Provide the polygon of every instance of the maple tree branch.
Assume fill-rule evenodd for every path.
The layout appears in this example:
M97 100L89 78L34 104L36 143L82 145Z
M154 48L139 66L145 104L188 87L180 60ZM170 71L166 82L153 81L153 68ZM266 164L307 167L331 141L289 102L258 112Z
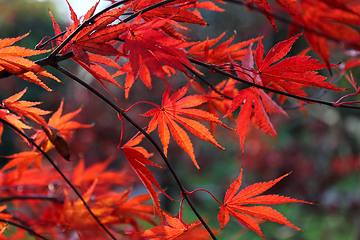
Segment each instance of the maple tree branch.
M4 120L0 118L0 122L4 123L5 124L23 137L39 151L41 152L44 157L48 160L55 169L75 193L83 203L87 210L93 217L100 227L104 229L104 230L112 239L116 240L116 239L109 231L100 221L91 210L85 201L75 187L70 181L63 173L58 167L55 163L46 152L43 151L40 146L38 146L32 138L28 136L24 133L18 128L9 122Z
M223 75L231 78L240 82L248 85L248 87L254 87L271 92L279 94L293 98L308 102L321 104L333 107L340 107L356 109L360 109L360 106L351 105L349 104L344 104L339 106L335 103L337 102L332 102L321 100L314 98L304 97L285 92L270 88L247 81L236 76L226 72L210 64L191 58L188 57L189 61L196 64L207 68L210 70L214 71Z
M215 240L217 239L214 234L198 212L187 194L186 195L187 191L170 163L162 150L155 140L143 129L125 113L123 109L120 108L115 104L91 86L83 81L75 75L59 65L52 66L53 67L83 86L93 93L98 97L104 101L110 106L119 114L124 118L133 126L143 134L153 145L159 153L163 159L165 163L169 169L181 191L181 193L188 203L190 207L194 213L208 232L213 239Z
M48 240L48 239L42 236L36 232L32 229L23 225L19 224L18 223L3 219L0 218L0 222L8 223L9 224L25 230L31 234L36 236L36 237L44 240Z

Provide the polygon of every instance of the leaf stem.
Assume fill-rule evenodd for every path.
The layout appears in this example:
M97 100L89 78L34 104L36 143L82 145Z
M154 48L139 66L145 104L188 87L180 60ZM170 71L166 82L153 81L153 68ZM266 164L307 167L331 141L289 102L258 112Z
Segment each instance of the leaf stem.
M221 205L223 205L223 203L218 200L211 192L205 189L196 189L190 192L187 192L188 195L194 194L195 192L200 191L204 191L211 195L213 199Z

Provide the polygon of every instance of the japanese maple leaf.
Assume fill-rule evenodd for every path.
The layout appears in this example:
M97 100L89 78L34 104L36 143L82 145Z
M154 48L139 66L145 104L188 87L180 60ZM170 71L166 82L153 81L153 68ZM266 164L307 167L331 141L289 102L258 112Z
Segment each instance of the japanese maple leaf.
M51 113L50 111L45 111L41 109L34 107L35 106L39 104L41 104L41 102L19 101L18 100L24 95L27 90L27 88L24 89L24 90L16 94L15 94L8 98L3 100L1 106L15 112L24 120L24 116L25 116L42 125L45 126L47 125L45 121L41 116L41 115L45 115Z
M11 74L37 84L41 86L46 90L50 91L52 90L35 75L38 74L52 78L60 83L61 81L40 67L39 65L28 59L24 58L25 57L36 55L44 53L49 52L49 50L32 50L17 46L11 46L11 45L27 36L29 33L15 38L10 38L0 39L0 71L5 70Z
M150 204L146 204L151 198L150 194L142 194L134 196L130 195L132 190L131 188L125 190L121 192L109 192L103 195L96 198L96 205L103 206L107 206L113 208L113 216L119 216L123 224L131 224L138 232L141 228L139 227L135 217L140 218L154 225L157 225L154 221L154 206Z
M275 20L269 4L266 0L244 0L249 4L254 4L260 9L270 22L276 31L277 31L276 25L275 24ZM301 8L299 4L298 4L296 0L275 0L282 8L287 13L292 16L296 14L297 12L301 10Z
M194 120L180 116L184 115L188 117L195 118L215 123L227 127L214 115L208 112L198 109L194 109L191 107L195 107L207 102L207 97L200 95L193 95L184 97L191 83L190 81L186 86L178 90L170 96L170 88L168 87L162 98L162 106L148 111L142 116L153 116L149 123L147 132L150 133L158 127L159 136L162 143L165 155L167 155L167 150L170 138L170 132L179 146L189 155L197 168L199 167L195 158L193 147L189 137L187 134L177 123L178 122L185 128L196 136L211 143L219 148L224 150L224 148L219 145L205 126Z
M6 109L0 109L0 118L12 124L16 127L21 131L24 132L23 129L31 129L31 127L22 122L20 117L12 113L8 113L10 112ZM1 142L1 138L3 131L3 125L0 121L0 144Z
M12 158L2 169L2 171L15 167L17 167L18 176L21 176L23 173L31 164L39 169L41 169L42 165L42 155L40 152L36 151L25 151L23 152L14 154L9 156L4 156L7 158Z
M218 220L220 223L222 229L229 221L231 215L237 219L241 223L261 236L265 239L257 222L252 217L275 222L288 226L297 230L301 230L292 224L280 213L270 207L264 206L244 206L249 204L260 205L258 204L268 205L299 202L311 204L313 203L273 194L268 195L256 196L269 189L289 174L286 174L274 180L253 184L238 192L242 182L242 168L239 176L230 186L230 187L226 192L224 202L220 207L220 211L218 215Z
M136 24L125 33L119 36L124 40L123 46L121 46L125 54L128 54L133 74L136 79L143 64L147 67L149 71L163 80L166 81L165 75L166 73L163 68L163 65L165 65L179 70L185 72L185 65L192 68L186 54L181 48L189 45L181 41L168 36L157 30L159 28L169 21L168 19L163 19L159 20L154 20L141 24Z
M126 11L127 7L123 7L112 11L108 13L112 17L106 16L103 18L95 19L93 24L87 26L83 29L74 37L71 40L60 52L64 54L72 50L75 56L75 57L89 66L90 62L89 56L87 52L90 52L99 55L114 56L118 54L118 50L113 47L113 40L121 33L122 29L128 26L124 24L118 24L106 26L114 21ZM69 3L67 1L71 15L71 18L73 22L67 30L66 34L61 38L64 40L74 31L78 28L80 24L86 21L91 17L92 17L98 5L99 1L86 13L82 20L79 19ZM56 35L60 33L60 28L56 22L52 15L51 15Z
M102 162L96 163L95 164L85 168L85 161L82 157L75 168L73 172L72 183L77 186L86 189L91 185L95 178L99 179L98 180L98 188L101 188L102 191L108 191L113 185L128 186L134 183L136 179L129 174L129 169L123 169L119 171L114 171L106 170L109 164L113 161L114 157L112 156Z
M299 88L311 86L323 88L338 91L343 90L336 87L332 84L324 81L326 77L317 74L316 70L326 68L326 65L322 63L318 63L316 59L311 59L310 56L296 56L284 59L279 62L277 62L287 54L296 40L301 34L299 34L275 45L268 53L265 58L263 58L264 52L264 48L260 39L254 58L257 69L256 75L257 73L259 75L264 86L270 86L275 88L277 87L295 95L305 96L305 93Z
M267 113L272 114L276 113L277 114L281 113L287 116L286 112L262 90L255 87L251 87L246 89L241 90L238 94L234 99L228 111L223 117L226 117L240 106L243 105L239 113L237 121L237 131L240 137L240 142L243 153L244 151L244 143L247 131L248 124L250 123L251 118L253 118L257 125L262 131L271 135L276 138L277 134L271 122Z
M204 231L199 231L199 227L203 225L199 222L192 223L188 225L181 220L177 217L173 217L165 213L164 214L166 219L167 225L156 226L146 230L141 234L142 237L154 239L166 239L170 240L175 239L204 239L204 235L208 238L208 233Z
M232 100L224 97L210 88L207 93L198 82L193 81L192 86L196 91L202 94L208 98L205 109L208 112L213 114L217 117L219 117L219 113L226 114L231 104ZM231 98L235 97L239 91L235 87L236 83L234 79L229 79L221 82L214 87L221 93ZM210 121L210 133L214 134L216 123ZM234 120L231 114L227 116L230 120Z
M108 12L108 15L96 19L93 24L87 26L78 33L60 52L60 54L65 54L72 51L75 55L72 59L76 62L92 75L93 75L98 82L109 92L103 83L102 80L109 82L119 87L121 87L105 69L99 65L104 65L119 68L119 66L111 59L104 56L114 56L119 54L118 50L113 47L115 38L130 27L126 24L121 24L109 25L126 11L127 7L122 8L118 8ZM81 22L72 8L69 3L68 3L71 14L71 18L73 22L67 30L66 34L61 38L56 40L58 45L63 41L74 31L78 28ZM82 21L88 20L93 14L99 2L97 2L85 15ZM56 35L60 34L61 32L60 28L50 11L50 15L52 19Z
M325 62L329 69L331 68L330 59L330 52L326 36L328 36L350 48L360 49L359 41L360 37L359 31L354 28L360 26L360 3L357 1L347 1L339 0L341 1L305 0L301 0L301 10L297 10L296 14L293 15L293 21L306 27L304 34L308 42L313 49L321 58ZM290 29L291 34L295 33L299 29L293 25ZM313 30L308 32L307 29Z
M76 230L82 234L87 234L86 232L93 228L98 229L98 224L96 220L92 217L87 209L81 200L72 201L69 196L68 192L64 189L65 199L63 206L63 209L59 217L57 225L69 227ZM97 183L96 178L87 191L81 196L84 200L90 207L91 210L96 216L103 224L110 224L119 223L120 221L118 217L112 215L113 207L109 206L96 206L96 201L92 200L94 190Z
M229 46L234 39L235 35L225 42L220 44L211 50L210 48L219 42L222 37L227 33L225 32L218 37L214 39L203 41L193 46L188 50L188 54L193 56L197 59L204 61L211 64L223 64L229 62L229 57L234 60L239 61L245 54L247 50L243 48L256 41L262 38L262 37L252 39Z
M63 106L63 101L61 101L59 108L56 112L53 113L47 124L48 129L49 133L55 137L61 137L62 139L71 138L74 130L84 128L89 128L93 126L92 124L81 124L75 121L69 121L74 117L81 111L81 108L71 113L68 113L62 116ZM36 139L36 143L39 144L44 141L43 148L48 150L53 144L49 138L48 134L46 134L45 130L38 130L36 134L32 137Z
M149 170L146 166L147 165L160 167L160 166L152 162L148 159L151 155L142 147L136 146L141 140L145 136L141 135L135 136L125 144L125 145L119 148L123 153L133 169L150 194L151 198L153 202L156 213L160 215L162 211L160 208L159 197L158 199L158 194L155 189L154 186L162 193L166 196L171 199L161 188L153 174Z
M290 93L299 96L307 96L302 88L311 86L324 88L332 90L341 91L342 89L336 87L332 84L324 81L325 77L317 74L314 70L319 70L327 67L322 63L318 63L316 59L312 59L308 56L301 55L292 57L279 61L282 58L290 51L291 47L299 35L297 35L275 45L264 58L264 48L260 39L254 58L253 57L250 44L247 52L243 58L241 67L233 63L234 67L237 71L238 76L250 82ZM282 113L286 115L285 111L273 101L269 95L262 90L252 87L240 91L233 101L232 104L225 117L243 104L241 111L240 111L237 123L237 129L240 136L240 142L243 150L243 146L247 128L250 118L253 117L258 127L266 133L269 133L276 138L276 133L266 113L272 114L275 113ZM254 59L257 69L254 69ZM282 103L285 99L285 98L282 99Z

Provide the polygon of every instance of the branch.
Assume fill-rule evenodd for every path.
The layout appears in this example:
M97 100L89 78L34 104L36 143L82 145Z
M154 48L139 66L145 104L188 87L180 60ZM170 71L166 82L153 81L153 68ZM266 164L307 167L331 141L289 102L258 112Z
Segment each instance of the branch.
M231 78L240 82L248 85L248 87L252 86L260 89L279 94L293 98L313 103L316 103L333 107L340 107L356 109L360 109L360 106L351 105L349 104L344 104L339 106L335 103L337 102L332 102L321 100L314 98L304 97L285 92L270 88L250 82L247 81L217 68L210 64L191 58L188 57L189 61L196 64L204 67L215 72L219 73L223 75Z
M89 207L78 191L77 191L75 187L67 178L49 156L49 155L42 150L40 146L38 146L32 138L28 136L24 133L18 128L9 122L6 121L0 118L0 121L8 126L23 137L39 151L43 154L43 155L51 164L75 193L83 203L86 208L99 225L113 240L117 240L116 239L109 231L100 221L94 214Z
M105 102L115 110L119 114L129 122L133 126L143 134L153 145L157 150L163 159L170 171L178 185L181 191L181 193L184 197L192 210L203 225L213 239L216 240L215 236L209 227L198 212L193 204L190 199L185 188L176 173L174 169L170 163L160 147L154 139L144 130L135 122L120 108L99 92L91 86L83 81L75 75L68 71L64 68L58 65L53 66L53 67L69 77L83 86L93 93Z
M44 240L48 240L48 239L35 232L35 231L30 228L19 224L14 222L3 219L0 218L0 222L8 223L9 224L25 230L31 234L34 235L39 238Z

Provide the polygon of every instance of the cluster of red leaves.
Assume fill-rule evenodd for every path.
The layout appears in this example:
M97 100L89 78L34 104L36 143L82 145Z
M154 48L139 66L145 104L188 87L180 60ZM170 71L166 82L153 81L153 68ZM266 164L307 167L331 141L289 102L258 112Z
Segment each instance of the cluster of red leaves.
M353 27L360 27L360 4L358 1L340 0L333 1L317 0L303 0L299 1L291 0L274 0L280 5L283 10L293 18L290 27L290 35L294 34L302 27L304 26L305 36L310 45L326 64L329 70L331 66L330 61L330 50L327 41L328 37L337 42L343 43L346 47L351 48L360 49L359 41L360 39L360 32ZM262 10L275 29L276 29L275 20L267 0L253 1L255 0L247 0L248 4L254 4Z
M82 17L78 17L69 4L72 23L63 33L50 12L56 36L56 46L61 48L57 55L73 54L72 59L87 71L107 90L103 80L125 89L126 99L136 79L140 78L147 87L151 88L153 75L167 82L166 77L179 71L189 76L187 69L198 72L189 60L188 56L223 69L227 72L235 72L238 77L259 86L305 97L304 88L312 86L333 90L340 90L315 71L331 66L325 34L350 46L358 48L359 33L347 25L359 26L359 4L347 1L303 1L299 4L293 0L276 1L293 19L294 23L306 27L304 34L311 46L326 63L322 64L304 54L284 59L300 34L276 44L265 56L261 37L230 45L236 36L218 45L225 33L214 39L190 43L177 29L186 29L181 23L188 23L206 26L197 8L223 11L212 2L176 0L147 11L142 11L162 1L158 0L132 0L99 16L94 14L99 2ZM171 216L160 208L159 192L168 197L147 166L161 167L149 160L150 155L140 144L144 136L139 134L119 148L149 193L131 197L131 189L134 179L125 171L105 171L111 159L86 169L83 159L68 174L93 212L104 225L110 226L115 235L119 232L137 238L165 239L206 238L199 222L186 224L180 218ZM239 83L233 80L224 80L208 91L192 81L171 95L170 83L163 96L161 106L153 104L154 108L142 115L151 118L146 130L149 134L157 129L166 156L171 136L182 149L189 155L195 166L199 168L190 138L184 129L223 150L212 135L216 124L229 128L218 119L220 113L233 120L232 113L241 106L237 122L237 129L243 149L248 125L251 121L265 132L276 137L276 132L267 114L287 114L279 105L287 99L280 95L278 104L266 90L254 87L237 90ZM69 237L74 231L84 239L101 239L105 234L91 216L81 201L75 198L64 181L50 170L42 168L43 157L35 148L31 151L24 151L7 157L12 159L2 168L0 178L1 197L8 198L33 196L36 192L40 196L53 196L44 210L39 200L26 201L33 211L33 216L19 212L15 214L37 232L43 233L47 232L63 238ZM63 115L63 101L46 123L43 116L51 113L34 107L41 103L20 100L26 89L4 100L1 105L0 118L21 130L32 129L36 132L32 137L45 153L53 148L66 160L71 159L67 142L71 139L74 130L93 126L88 124L81 124L72 120L82 109ZM222 229L228 223L231 214L243 224L265 238L253 217L280 223L299 230L283 216L271 208L262 206L248 207L247 204L278 204L290 202L306 202L276 195L255 196L270 188L287 175L273 181L254 184L237 193L241 184L242 172L226 193L218 218ZM25 36L0 40L0 69L49 89L35 74L39 74L59 80L25 57L48 52L48 50L29 50L11 45ZM250 4L254 3L262 10L275 28L275 22L268 3L264 1L246 1ZM153 214L160 216L161 224L144 231L138 223L138 218L155 225ZM124 88L113 78L126 73ZM121 15L125 13L139 13L131 22ZM186 95L191 84L201 95ZM105 67L114 67L118 71L112 75ZM31 126L26 119L41 126L41 130ZM210 122L210 131L200 121ZM256 51L251 49L254 42L259 42ZM349 78L352 85L359 91L353 78ZM123 191L115 191L113 186L121 187ZM20 206L20 201L15 200L13 205ZM0 122L0 137L4 127ZM206 104L206 111L198 108ZM8 218L0 213L0 218ZM151 198L153 205L147 203ZM23 191L17 191L20 185Z

